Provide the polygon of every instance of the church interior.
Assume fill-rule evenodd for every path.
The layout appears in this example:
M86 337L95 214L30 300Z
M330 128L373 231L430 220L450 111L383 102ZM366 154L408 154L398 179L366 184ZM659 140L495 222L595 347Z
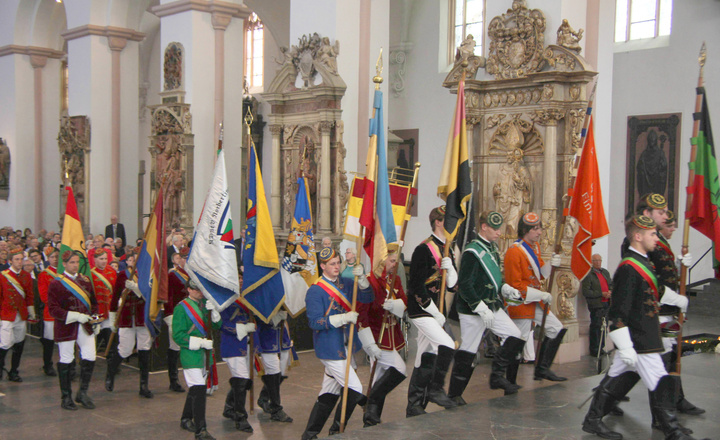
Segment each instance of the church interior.
M514 228L522 214L533 210L542 218L541 252L548 260L559 243L564 283L554 292L553 311L568 329L554 368L571 379L561 384L532 381L532 372L521 365L521 392L511 397L487 388L489 361L478 355L479 368L466 392L469 405L448 412L430 404L427 417L404 418L406 383L387 399L382 425L364 430L358 416L338 438L545 438L568 439L595 438L580 431L584 409L578 409L597 383L596 359L589 356L587 304L570 269L571 246L579 225L571 219L560 228L576 155L582 153L587 109L590 104L603 204L610 233L592 245L611 273L618 266L626 216L646 193L661 193L683 225L700 60L709 113L720 118L720 0L3 0L0 4L0 203L0 226L60 231L69 185L73 188L84 233L101 234L112 216L118 216L131 242L142 236L162 184L167 226L192 231L203 209L219 145L225 153L234 238L239 238L245 225L249 145L256 147L275 236L283 250L290 230L300 172L308 179L316 239L328 237L343 250L345 217L354 177L365 175L375 86L382 92L388 170L401 181L418 167L417 197L402 245L406 263L415 247L428 237L427 213L444 202L436 195L461 77L464 81L467 136L474 211L497 210L507 219L499 243L502 253L518 237ZM178 418L184 398L167 391L163 371L153 371L150 381L157 390L154 400L137 400L135 360L123 366L114 394L105 393L99 379L91 387L99 410L68 414L57 406L57 382L42 375L39 344L28 344L23 384L0 383L0 438L181 438ZM299 438L318 389L322 366L310 350L299 352L300 365L290 370L282 401L294 424L272 424L259 410L250 415L254 439ZM709 239L691 228L687 245L695 258L687 283L692 285L686 334L720 334L720 303ZM699 438L717 434L717 354L687 356L685 389L709 413L695 419L682 418ZM659 430L651 430L643 388L636 387L625 407L624 425L614 424L628 438L664 438ZM208 425L217 438L243 438L222 415L223 392L208 399ZM682 226L668 242L677 250L684 243ZM364 382L370 368L360 360L358 374ZM227 383L227 368L219 376Z

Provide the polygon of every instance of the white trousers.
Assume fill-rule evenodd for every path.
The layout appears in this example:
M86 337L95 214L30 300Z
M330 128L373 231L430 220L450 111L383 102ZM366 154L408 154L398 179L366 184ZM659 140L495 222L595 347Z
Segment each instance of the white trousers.
M535 347L534 338L529 335L529 337L525 344L523 348L522 355L522 359L525 361L535 361Z
M418 318L412 318L411 320L418 330L416 359L414 364L415 368L419 368L421 363L421 357L423 353L428 352L437 353L438 346L443 345L455 350L455 343L434 317L420 317Z
M235 377L249 379L248 356L232 356L234 357L224 358L222 359L226 362L229 369L232 377Z
M138 327L124 328L118 328L118 353L122 358L126 358L131 355L137 341L137 351L146 350L150 350L152 342L152 338L147 327L143 326Z
M169 349L175 351L180 351L180 348L178 344L174 341L172 329L172 319L164 321L168 324L167 325L169 334L168 332ZM172 316L173 315L168 316L171 318Z
M475 314L468 314L458 313L461 330L461 343L459 350L476 353L481 342L486 328L484 322L480 316ZM521 338L521 332L503 309L499 309L494 314L494 321L492 326L488 329L500 338L501 346L508 337Z
M320 360L325 367L323 382L319 395L329 393L337 395L341 395L345 384L346 360ZM362 394L362 385L351 363L351 368L349 369L348 386L351 389Z
M89 361L96 361L96 339L94 333L88 334L86 330L80 325L78 331L76 340L72 341L58 342L59 362L67 364L71 363L75 357L75 347L76 343L79 348L81 359Z
M43 338L46 339L50 340L54 340L54 321L44 321L43 330Z
M637 362L634 367L630 367L620 359L617 352L614 357L608 373L609 377L616 377L625 372L629 371L633 371L637 372L645 386L651 391L654 391L660 379L664 376L668 374L664 366L660 353L637 354Z
M513 319L513 320L520 331L522 335L521 339L528 341L532 328L533 321L537 325L541 325L543 317L543 308L538 305L535 310L535 317L532 319ZM550 310L547 316L545 327L545 336L551 339L555 338L563 327L562 323L559 320Z
M406 365L400 354L394 350L381 350L381 357L377 360L377 364L374 377L373 378L373 384L390 368L394 368L402 374L406 376Z
M9 350L15 344L24 341L26 333L26 321L22 320L18 312L14 321L8 321L4 320L0 322L0 349Z
M207 371L203 368L191 368L189 369L183 369L184 378L186 383L188 387L197 386L197 385L206 386L207 384Z
M285 375L289 364L290 356L290 350L283 350L279 353L261 353L261 356L265 372L268 375L280 374Z
M112 329L114 323L109 319L107 319L105 320L99 324L101 330L108 328Z

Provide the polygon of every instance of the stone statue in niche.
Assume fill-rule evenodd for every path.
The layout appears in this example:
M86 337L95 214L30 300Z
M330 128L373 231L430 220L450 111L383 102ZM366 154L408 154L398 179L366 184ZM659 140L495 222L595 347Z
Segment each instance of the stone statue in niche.
M182 84L183 46L179 43L174 42L169 44L165 51L163 68L164 72L164 90L167 91L180 89Z
M82 211L81 206L85 203L86 175L86 155L90 150L90 120L85 116L74 116L70 117L61 117L60 130L58 138L58 143L60 154L62 177L63 181L67 176L67 181L64 183L71 185L80 211Z
M493 196L495 201L496 211L502 214L505 220L503 224L504 230L498 243L501 253L505 252L510 244L517 238L517 225L520 218L524 213L528 212L533 194L533 182L529 171L523 162L524 151L519 147L521 144L509 151L507 157L507 162L500 167L498 177L493 189Z
M476 44L473 35L469 34L461 43L456 51L455 62L461 61L468 60L470 56L474 55L474 51Z
M182 213L181 210L182 207L180 199L183 186L182 167L181 168L182 154L179 148L179 137L176 135L158 135L156 143L156 183L158 187L162 186L164 193L164 203L166 224L171 227L175 227L179 226Z
M8 200L9 194L10 173L11 157L10 151L4 139L0 138L0 200Z
M578 42L582 39L584 30L575 31L569 24L568 19L563 19L561 24L557 31L557 45L576 52L579 54L581 51L581 47Z
M336 58L339 53L339 41L336 40L335 45L331 45L328 37L322 37L322 43L318 51L319 57L319 62L327 67L330 72L337 74L337 62Z
M558 311L557 315L560 319L567 320L574 318L575 314L575 310L572 302L572 298L576 297L578 289L573 280L574 277L564 271L558 278Z
M658 144L658 133L654 130L649 130L647 136L647 145L645 150L641 153L636 166L636 176L638 193L642 196L650 193L665 194L667 185L668 173L668 162L662 147L668 139L665 134L660 134L660 141Z

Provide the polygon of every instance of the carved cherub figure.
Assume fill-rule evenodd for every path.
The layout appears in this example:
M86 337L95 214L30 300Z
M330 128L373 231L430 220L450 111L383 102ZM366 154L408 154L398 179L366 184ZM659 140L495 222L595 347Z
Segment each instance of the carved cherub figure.
M562 23L557 31L557 45L561 46L580 53L581 49L579 42L582 38L584 30L582 29L576 32L569 24L568 19L563 19Z

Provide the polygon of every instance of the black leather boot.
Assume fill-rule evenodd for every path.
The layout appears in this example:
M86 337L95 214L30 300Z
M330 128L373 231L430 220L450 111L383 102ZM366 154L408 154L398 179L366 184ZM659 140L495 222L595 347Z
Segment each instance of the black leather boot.
M140 373L140 384L139 395L145 398L153 398L153 393L149 389L149 378L150 358L151 354L150 350L139 350L138 353Z
M354 410L357 405L364 406L367 401L367 397L351 389L348 389L348 393L345 419L345 426L347 426L347 422L350 418ZM334 435L340 432L340 423L342 414L342 402L341 400L336 409L334 421L329 430L329 435Z
M71 382L69 375L70 364L67 364L58 362L57 364L59 383L60 386L62 399L61 404L61 408L68 410L76 410L78 409L72 399Z
M317 438L317 436L322 430L340 396L335 394L325 393L318 397L314 406L312 409L306 428L301 438L303 440L312 440Z
M96 361L80 360L81 367L80 378L81 382L80 387L75 399L76 402L81 404L85 409L95 409L95 403L88 397L87 392Z
M518 356L523 349L525 344L524 340L514 337L508 337L500 348L496 352L491 368L491 374L489 380L490 389L504 389L504 395L516 394L521 387L515 383L517 372L517 367L519 364ZM512 365L516 366L513 372L513 381L509 380L506 375L510 376L509 369Z
M448 397L444 390L444 383L450 364L452 361L455 350L449 347L443 346L438 346L438 353L426 397L428 401L436 404L445 408L453 408L457 406L456 402Z
M19 375L18 369L24 348L25 341L23 341L13 345L12 350L13 352L11 362L11 368L8 373L8 380L14 382L23 382L22 378Z
M262 409L265 414L271 414L270 407L270 398L268 390L266 385L264 384L259 394L257 402L258 406Z
M53 361L54 341L49 339L41 338L40 340L43 350L43 370L46 376L54 377L58 375L57 374L53 365Z
M594 434L602 438L609 439L620 440L623 438L622 434L616 432L609 429L602 420L602 417L609 413L615 405L617 401L615 397L610 391L619 379L617 378L612 378L606 375L596 389L591 403L582 425L583 431Z
M192 404L192 410L195 428L195 438L199 440L214 440L214 438L207 432L205 414L206 410L206 387L202 385L191 386L189 393L193 393Z
M170 382L169 389L174 392L185 392L185 390L180 384L178 378L178 363L180 352L174 350L168 349L167 353L168 371L168 376Z
M270 398L269 404L266 405L269 413L271 414L271 421L287 422L291 422L294 420L286 414L281 406L280 385L282 381L282 377L281 373L270 375L265 375L261 377L265 387L267 389L269 400Z
M75 358L73 358L73 359L69 365L69 376L71 381L75 381L78 375L77 372L77 363Z
M233 412L236 416L235 421L235 428L244 432L252 433L253 429L248 420L248 415L245 409L246 393L249 388L250 379L234 377L230 379L231 391L233 394Z
M0 380L2 379L4 372L5 360L8 350L6 349L0 349Z
M190 390L186 396L186 399L181 417L181 421L180 425L182 429L195 433L195 425L193 419L193 403L194 395ZM192 387L189 389L192 390Z
M405 379L405 375L401 373L392 366L386 370L382 376L375 381L369 394L368 399L363 418L364 423L364 427L373 426L381 423L381 416L386 396Z
M690 402L685 398L684 391L682 385L682 380L681 376L676 376L678 381L678 398L676 406L677 410L681 413L689 415L701 415L707 411L696 406Z
M474 368L472 364L476 355L467 351L458 350L455 352L453 368L450 374L450 377L448 391L448 397L456 402L458 406L466 405L466 403L462 397L462 395L469 382L473 372Z
M119 367L123 360L117 352L109 356L109 358L107 361L107 369L105 383L105 389L110 392L112 392L114 388L114 378L118 371Z
M433 368L437 355L427 352L421 355L421 363L420 367L414 369L410 381L408 389L408 402L406 410L406 417L410 417L425 414L425 395L432 376Z
M566 381L568 378L558 376L550 370L550 368L556 355L563 338L568 329L563 329L558 333L557 337L552 339L545 337L540 347L538 355L538 362L535 368L534 380L539 380L546 379L552 381Z
M649 392L651 412L665 435L666 440L695 440L684 429L678 422L676 414L676 406L678 391L676 380L671 376L667 375L660 379L654 391Z

